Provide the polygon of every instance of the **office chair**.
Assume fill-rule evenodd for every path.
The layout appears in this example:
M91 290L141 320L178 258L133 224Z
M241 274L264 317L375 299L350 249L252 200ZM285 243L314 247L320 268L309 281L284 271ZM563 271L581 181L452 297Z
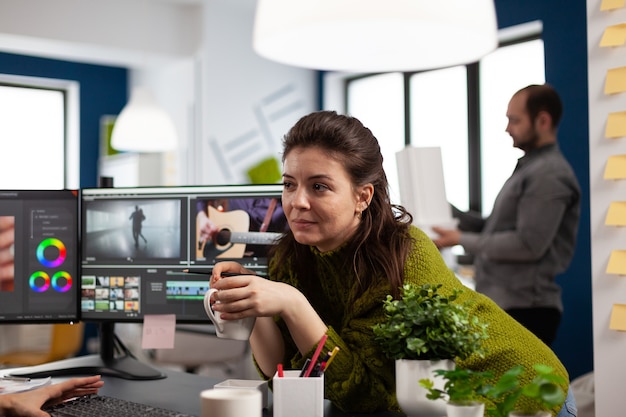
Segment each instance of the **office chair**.
M64 359L74 356L80 351L83 341L84 323L71 324L52 324L50 344L42 349L38 349L32 346L18 348L0 355L0 364L11 367L18 366L33 366Z

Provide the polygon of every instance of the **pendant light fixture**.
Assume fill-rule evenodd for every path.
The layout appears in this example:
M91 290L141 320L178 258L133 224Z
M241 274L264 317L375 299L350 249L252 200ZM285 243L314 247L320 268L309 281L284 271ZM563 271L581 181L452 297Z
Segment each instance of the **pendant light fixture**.
M142 87L135 87L132 91L129 102L123 109L117 118L112 131L111 146L115 149L123 151L142 152L161 152L173 150L177 145L177 136L174 124L170 117L156 102L148 90Z
M313 69L358 72L412 71L446 67L475 62L497 47L497 23L493 0L258 0L253 35L253 48L262 57L285 64Z

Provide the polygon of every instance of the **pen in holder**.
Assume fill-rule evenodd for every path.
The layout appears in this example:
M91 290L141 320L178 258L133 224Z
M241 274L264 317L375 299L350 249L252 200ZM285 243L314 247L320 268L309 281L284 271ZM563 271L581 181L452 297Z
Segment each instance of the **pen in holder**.
M299 377L301 370L284 370L284 377L279 377L276 373L273 378L273 417L323 417L324 413L324 375L306 377Z

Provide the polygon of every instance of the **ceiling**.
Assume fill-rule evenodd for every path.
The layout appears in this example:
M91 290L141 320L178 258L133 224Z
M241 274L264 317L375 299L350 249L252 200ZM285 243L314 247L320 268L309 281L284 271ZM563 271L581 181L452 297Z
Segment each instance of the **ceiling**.
M253 12L258 0L40 0L0 0L0 51L109 65L140 67L192 56L196 53L202 43L203 25L210 10L220 10L231 9L237 11Z

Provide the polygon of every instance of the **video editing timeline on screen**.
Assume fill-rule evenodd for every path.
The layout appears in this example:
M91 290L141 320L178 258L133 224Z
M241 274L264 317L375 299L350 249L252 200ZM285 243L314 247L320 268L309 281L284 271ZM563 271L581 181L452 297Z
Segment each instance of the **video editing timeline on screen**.
M175 314L179 322L208 322L202 301L209 288L209 277L205 274L218 260L235 259L261 275L267 274L267 258L268 236L274 236L284 229L286 222L280 206L273 205L271 213L276 213L277 222L267 218L268 206L264 201L277 200L281 189L272 185L270 194L256 195L257 187L244 187L240 189L230 188L227 194L214 187L163 187L124 189L83 189L81 202L82 218L82 253L81 304L82 318L87 321L141 321L146 314ZM209 216L222 233L209 242L200 239L199 220L204 215ZM268 226L262 229L263 220L267 220ZM193 273L184 273L187 268Z
M4 229L11 223L13 242L11 248L13 268L13 275L8 283L4 276L0 298L2 305L0 312L0 320L7 321L68 322L77 320L79 316L76 287L78 271L78 192L66 190L29 190L27 191L0 191L0 215L5 219L2 223ZM6 235L8 230L0 231Z

